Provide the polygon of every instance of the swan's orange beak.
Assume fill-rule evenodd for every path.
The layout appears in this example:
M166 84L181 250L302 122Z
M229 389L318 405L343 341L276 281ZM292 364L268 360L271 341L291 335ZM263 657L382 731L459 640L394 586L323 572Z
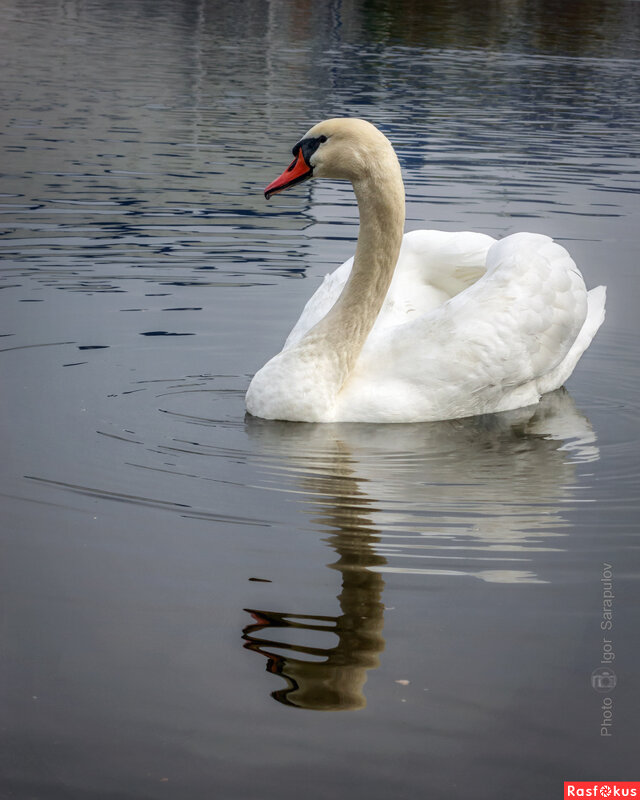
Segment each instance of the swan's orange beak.
M306 162L303 155L303 149L301 146L294 160L281 175L268 185L264 191L265 198L269 200L272 195L303 181L312 176L313 172L313 167Z

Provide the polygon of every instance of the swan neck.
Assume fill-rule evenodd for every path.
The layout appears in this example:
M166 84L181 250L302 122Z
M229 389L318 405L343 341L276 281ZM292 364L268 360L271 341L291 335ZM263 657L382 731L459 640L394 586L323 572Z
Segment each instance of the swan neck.
M390 143L386 140L382 144L379 139L358 159L353 159L354 173L332 176L351 179L359 207L360 225L356 251L350 275L339 297L329 312L294 345L285 348L255 375L247 394L247 407L251 413L269 418L311 421L332 421L339 394L352 372L364 345L378 317L392 280L402 241L405 215L404 187L399 164Z
M393 276L399 253L404 229L405 209L404 187L398 162L390 147L392 158L372 175L353 182L360 215L360 226L355 256L350 276L340 296L329 313L308 334L310 340L322 349L332 365L333 379L339 390L350 373L379 314Z

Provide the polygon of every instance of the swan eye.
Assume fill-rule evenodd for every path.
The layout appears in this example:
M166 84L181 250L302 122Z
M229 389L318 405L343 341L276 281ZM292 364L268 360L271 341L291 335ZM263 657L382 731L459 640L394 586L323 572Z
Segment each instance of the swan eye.
M323 135L319 135L321 136L302 139L293 147L292 151L293 155L297 158L299 151L302 150L303 157L308 166L310 164L310 160L313 155L321 144L327 141L327 136Z

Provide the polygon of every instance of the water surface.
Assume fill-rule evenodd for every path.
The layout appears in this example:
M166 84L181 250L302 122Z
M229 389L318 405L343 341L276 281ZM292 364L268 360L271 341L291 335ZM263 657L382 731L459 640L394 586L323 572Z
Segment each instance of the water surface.
M27 798L294 798L537 798L562 792L562 780L636 779L639 380L637 302L640 3L441 3L137 2L0 0L3 39L0 228L1 520L3 559L2 797ZM313 425L267 422L245 417L243 396L251 376L279 347L321 277L353 253L358 214L349 185L314 181L266 203L261 190L288 164L290 148L315 121L332 115L362 115L382 128L398 149L407 188L407 228L478 229L497 237L523 229L552 235L570 250L590 285L608 284L608 319L566 387L533 409L481 418L423 425ZM605 635L612 640L616 686L600 681ZM605 581L615 585L613 630L601 630ZM614 704L613 724L601 736L604 701Z

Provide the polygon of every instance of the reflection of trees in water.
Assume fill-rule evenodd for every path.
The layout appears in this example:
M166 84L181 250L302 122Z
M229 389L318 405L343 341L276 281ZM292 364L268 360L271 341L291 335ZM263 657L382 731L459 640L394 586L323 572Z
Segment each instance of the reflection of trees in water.
M475 48L497 51L561 53L575 55L607 55L615 47L620 47L620 37L628 38L630 48L635 46L627 28L638 32L638 16L631 3L610 3L605 0L583 0L579 3L549 0L523 3L512 0L495 0L489 3L461 0L362 0L353 11L353 23L359 23L374 41L421 47L454 48L458 49Z
M478 418L412 425L314 424L275 422L247 418L247 431L265 457L264 468L273 480L274 472L314 510L313 523L330 534L327 541L340 557L331 567L341 572L340 617L306 615L251 609L255 623L244 628L245 647L268 657L267 670L286 679L287 687L273 693L274 698L289 705L325 710L356 709L366 705L363 689L367 670L378 666L378 654L384 649L382 592L384 585L381 573L392 571L442 575L474 576L493 582L524 582L539 579L534 572L521 568L536 553L551 550L547 538L559 536L558 528L568 525L561 512L575 485L575 463L596 460L598 452L589 422L576 409L568 393L562 390L544 398L537 408ZM297 645L272 637L276 629L313 636L333 633L338 642L331 647Z
M255 158L257 132L271 142L275 152L285 153L310 124L324 117L343 114L364 116L383 123L399 140L408 133L406 114L397 114L398 102L411 104L413 123L425 131L420 137L411 132L410 147L402 149L403 166L416 167L426 158L425 145L426 129L437 119L437 136L445 141L453 136L450 124L457 118L462 124L454 137L468 137L484 160L496 150L496 118L502 131L509 131L499 146L508 146L515 134L520 145L529 141L519 122L530 112L533 87L540 99L570 84L598 92L601 72L592 85L588 63L577 66L554 61L540 79L542 64L537 60L528 71L518 58L503 62L503 54L520 54L630 58L640 55L640 19L634 3L613 3L603 0L518 2L499 0L489 3L460 0L363 0L347 3L336 0L320 3L301 0L254 3L248 15L237 5L216 0L202 0L197 4L155 3L155 15L186 38L176 49L185 55L185 90L202 112L189 119L198 142L214 149L214 169L206 175L225 196L226 209L246 214L240 227L262 227L264 210L255 221L256 197L247 187L270 181L273 169ZM625 93L606 91L607 119L625 113ZM300 215L273 214L268 226L300 227L306 221ZM117 2L124 19L135 13L136 4ZM551 141L546 138L537 156L548 160ZM231 128L233 145L239 147L243 158L228 145ZM269 261L269 252L262 246L259 258ZM569 91L569 102L575 103L575 92ZM566 126L576 114L572 114L561 123ZM296 236L296 250L304 243ZM246 108L252 109L249 125Z

